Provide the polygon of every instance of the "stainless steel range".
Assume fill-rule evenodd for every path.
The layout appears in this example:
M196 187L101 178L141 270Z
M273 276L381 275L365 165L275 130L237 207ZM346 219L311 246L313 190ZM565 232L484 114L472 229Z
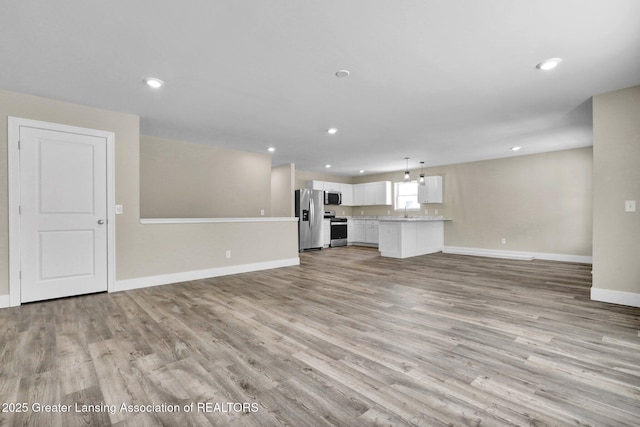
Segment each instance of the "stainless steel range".
M325 211L324 217L330 219L330 247L346 246L348 241L347 228L347 218L339 217L335 217L335 211Z

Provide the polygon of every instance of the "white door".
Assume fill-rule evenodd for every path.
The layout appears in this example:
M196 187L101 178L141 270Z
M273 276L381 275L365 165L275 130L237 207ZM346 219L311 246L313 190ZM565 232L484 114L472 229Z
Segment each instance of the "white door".
M103 291L107 291L107 253L107 139L103 137L46 129L21 126L19 131L20 147L20 239L21 303Z

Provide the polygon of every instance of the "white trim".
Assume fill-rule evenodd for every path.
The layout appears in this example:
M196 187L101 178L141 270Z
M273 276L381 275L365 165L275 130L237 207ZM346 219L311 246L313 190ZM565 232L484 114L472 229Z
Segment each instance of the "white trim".
M20 258L20 221L19 216L20 194L20 160L17 142L19 140L20 124L19 120L12 117L8 117L8 174L9 230L9 290L10 306L19 306L21 302L20 295L20 267L21 263Z
M296 258L283 259L256 263L238 265L208 269L191 271L130 279L116 281L115 288L116 291L122 291L183 282L188 281L249 272L292 266L296 266L300 264L300 260L297 256Z
M211 223L237 223L260 222L298 222L298 217L239 217L237 218L145 218L139 220L141 224L188 224Z
M487 257L508 259L527 260L533 260L533 256L531 255L509 251L504 251L487 249L475 248L457 247L445 246L443 249L443 253Z
M592 256L585 256L566 254L542 253L531 253L535 259L540 259L544 260L557 261L568 262L589 264L593 264L593 260Z
M0 295L0 309L3 308L7 308L11 306L10 303L10 297L7 293L7 295Z
M597 288L591 287L591 300L622 305L636 307L640 308L640 293L634 293L619 291Z
M443 250L443 253L488 257L519 260L530 260L537 259L557 261L581 263L592 264L592 256L584 256L565 254L544 253L534 252L511 251L488 249L461 247L445 246Z
M8 121L8 174L9 204L9 306L17 306L21 305L20 256L20 218L19 214L20 196L20 156L18 148L21 127L26 127L87 135L105 138L107 150L107 222L108 226L107 231L108 248L107 253L107 291L112 292L115 288L115 214L114 210L115 200L115 170L114 166L115 146L115 134L112 132L53 123L9 116Z

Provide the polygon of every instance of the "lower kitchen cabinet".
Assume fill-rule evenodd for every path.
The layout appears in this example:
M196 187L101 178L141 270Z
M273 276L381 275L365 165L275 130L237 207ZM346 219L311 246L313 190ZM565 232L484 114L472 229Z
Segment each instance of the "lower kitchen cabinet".
M353 220L353 237L352 241L355 243L361 243L365 241L366 229L366 224L365 220L361 220L355 219L357 220Z
M379 241L379 222L376 220L368 220L366 222L365 239L365 243L373 244L378 245Z
M444 228L443 221L413 221L392 220L388 221L382 221L380 227L380 242L379 246L382 257L404 258L433 253L442 251L444 246Z
M331 236L331 226L330 219L324 219L323 222L323 246L327 248L330 244Z
M353 219L348 222L352 224L352 228L348 230L348 243L365 245L369 246L378 244L379 239L378 235L379 231L379 227L378 220L368 219Z
M355 229L353 220L348 220L347 225L347 240L348 244L351 244L355 242L354 237L354 229Z

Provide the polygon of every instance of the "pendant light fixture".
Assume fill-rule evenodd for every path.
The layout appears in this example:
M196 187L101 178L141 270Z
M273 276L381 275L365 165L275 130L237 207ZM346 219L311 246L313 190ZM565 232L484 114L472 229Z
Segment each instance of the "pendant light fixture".
M424 168L424 161L422 161L420 162L421 166L421 172L419 178L419 185L424 186L426 185L425 179Z
M408 164L409 157L405 157L406 162L406 166L404 174L404 182L410 182L411 180Z

